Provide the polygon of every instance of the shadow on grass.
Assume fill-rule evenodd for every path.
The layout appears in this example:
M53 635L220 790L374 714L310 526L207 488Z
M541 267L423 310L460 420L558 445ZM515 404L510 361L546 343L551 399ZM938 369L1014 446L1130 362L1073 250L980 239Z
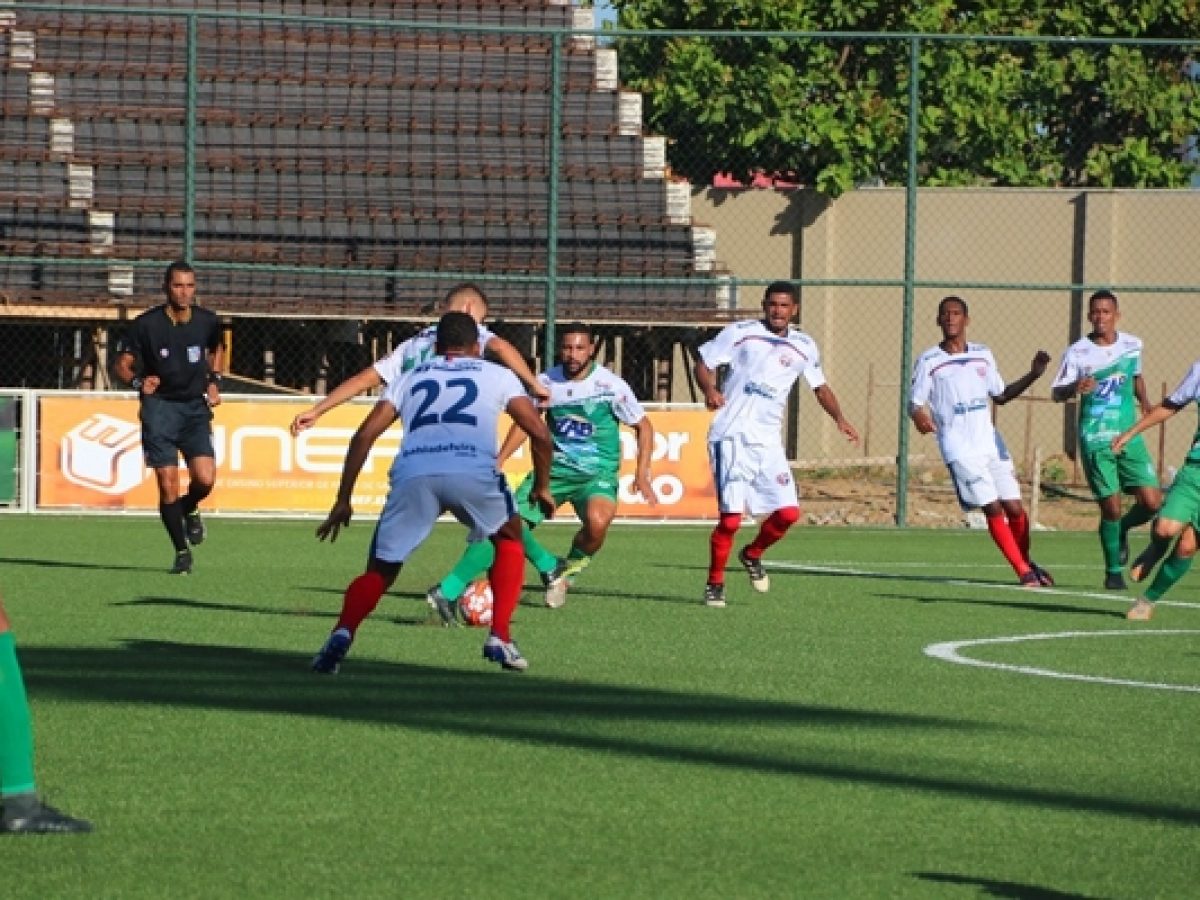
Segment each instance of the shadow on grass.
M29 566L39 568L62 568L104 571L153 572L167 573L171 563L166 554L162 554L164 559L160 566L107 564L50 559L41 559L18 557L0 557L0 564L19 566Z
M1043 613L1086 615L1125 620L1124 610L1100 610L1055 603L1038 602L1038 591L1030 590L1028 601L1008 601L961 598L935 597L895 593L874 593L870 595L879 599L910 601L923 604L958 604L975 608L986 606L1005 609Z
M290 618L313 618L333 620L338 619L338 608L332 606L324 609L315 609L301 606L279 607L224 603L187 598L158 596L144 596L132 600L112 602L113 607L147 607L189 610L207 612L228 612ZM372 621L386 621L405 626L432 624L431 611L424 603L424 595L390 594L381 601L381 610L372 615ZM412 599L422 601L420 612L412 616L401 616L390 612L386 609L388 597L395 599Z
M924 881L939 883L979 887L985 896L1010 900L1101 900L1092 896L1062 891L1024 883L1010 882L939 872L915 872L912 876Z
M21 653L26 679L37 695L89 702L144 704L278 714L393 726L694 765L724 767L759 773L806 777L1010 803L1200 825L1200 808L1073 793L1057 789L985 782L945 773L914 772L829 758L819 744L809 749L802 741L806 729L911 729L968 732L994 728L989 724L933 716L898 714L796 703L759 701L629 686L571 682L505 673L354 659L338 677L317 676L307 670L309 656L269 650L130 639L118 648L31 648ZM792 750L778 753L749 751L738 737L748 730L778 729ZM653 733L660 728L676 733L685 722L696 727L691 743L656 738ZM727 734L713 733L712 728L734 730ZM629 736L630 725L638 725L636 736Z

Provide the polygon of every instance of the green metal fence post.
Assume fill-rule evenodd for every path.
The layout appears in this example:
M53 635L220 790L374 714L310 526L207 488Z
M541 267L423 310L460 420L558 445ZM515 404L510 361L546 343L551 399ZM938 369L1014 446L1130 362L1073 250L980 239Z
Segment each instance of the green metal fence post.
M559 183L560 168L563 91L561 62L563 39L563 32L557 31L551 36L551 84L548 157L548 186L545 315L546 322L543 355L544 368L548 369L554 365L557 356L555 331L557 286Z
M194 13L187 16L186 77L185 133L184 210L183 258L190 264L194 262L195 240L196 129L198 85L198 16Z

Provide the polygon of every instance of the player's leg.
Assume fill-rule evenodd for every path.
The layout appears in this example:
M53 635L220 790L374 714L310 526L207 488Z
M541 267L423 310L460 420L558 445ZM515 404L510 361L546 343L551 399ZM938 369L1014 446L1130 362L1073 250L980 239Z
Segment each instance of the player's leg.
M1082 450L1080 457L1083 471L1092 494L1098 505L1100 516L1097 531L1104 564L1104 585L1110 589L1123 589L1125 585L1121 571L1123 567L1121 518L1123 505L1120 490L1121 486L1117 456L1109 450Z
M1181 531L1174 550L1159 569L1149 587L1127 613L1127 619L1138 621L1147 621L1153 616L1154 606L1190 569L1198 544L1195 524L1190 524Z
M1125 450L1117 459L1118 476L1122 489L1133 496L1135 502L1120 520L1119 541L1120 562L1122 566L1128 562L1128 533L1131 529L1151 521L1163 505L1163 497L1153 462L1142 438L1138 436L1126 446Z
M1033 587L1040 586L1040 581L1027 560L1012 531L1000 500L993 476L992 463L996 457L988 456L978 456L957 460L947 465L961 504L980 508L984 514L991 538L1018 576L1022 584Z
M0 833L42 833L91 831L91 826L87 822L67 816L39 801L36 792L32 727L29 705L12 633L2 603L0 603Z
M531 496L534 480L531 472L520 485L515 495L515 501L522 520L521 539L525 556L539 573L544 585L549 587L560 561L557 556L546 548L534 537L532 529L541 523L545 517L539 506L531 500ZM550 492L556 503L561 504L568 490L560 480L552 475L550 481Z
M739 466L739 448L733 439L728 438L709 443L709 458L716 489L718 508L718 521L710 536L710 561L703 602L709 607L720 608L725 607L725 568L733 546L734 537L740 525L747 498L749 483Z
M181 510L184 517L187 540L193 546L202 543L206 536L206 530L197 507L213 491L216 475L215 457L211 431L212 411L205 400L198 400L186 406L185 421L180 433L179 448L187 463L189 471L189 484L187 492L180 499Z
M1183 530L1185 525L1192 523L1196 511L1200 506L1200 467L1185 465L1178 473L1151 527L1151 540L1149 545L1130 566L1130 577L1136 582L1144 581L1167 552L1173 542Z
M799 494L790 467L782 446L759 449L756 477L753 482L748 506L752 514L763 518L755 537L737 555L756 592L766 592L771 584L762 564L762 558L765 551L782 539L789 529L800 520Z
M444 625L450 626L457 624L456 613L456 602L467 586L488 571L495 559L494 547L490 541L468 542L456 564L444 578L427 592L427 601L440 617Z
M1013 537L1024 558L1025 562L1037 577L1039 584L1044 587L1051 587L1055 583L1051 573L1032 559L1031 552L1031 525L1026 511L1021 500L1020 487L1013 462L1010 457L1000 457L991 463L990 470L1003 513Z

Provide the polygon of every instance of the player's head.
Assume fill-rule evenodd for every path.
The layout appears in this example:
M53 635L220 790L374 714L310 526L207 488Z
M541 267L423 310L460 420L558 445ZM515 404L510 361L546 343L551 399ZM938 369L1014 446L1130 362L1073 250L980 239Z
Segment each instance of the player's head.
M478 354L478 324L471 315L460 311L451 311L443 314L438 323L436 335L436 352L443 355L449 354L473 356Z
M1089 297L1087 317L1093 328L1093 333L1099 335L1110 335L1115 334L1117 321L1120 317L1119 303L1115 294L1109 290L1103 289L1095 292Z
M778 334L785 334L799 309L799 293L795 285L786 281L776 281L766 286L762 303L764 314L764 321L768 330Z
M559 331L559 353L564 372L568 378L575 378L585 371L595 352L595 336L590 326L580 322L575 322L563 326Z
M163 275L163 289L169 304L175 309L187 309L194 300L196 289L195 270L191 265L182 260L177 260L169 265Z
M452 311L466 313L474 318L476 323L482 323L486 317L488 309L488 302L486 296L480 287L471 283L464 283L452 287L444 296L442 305L443 313Z
M965 329L969 321L969 311L967 302L960 297L953 295L944 297L939 303L937 310L937 323L942 330L946 338L959 336Z

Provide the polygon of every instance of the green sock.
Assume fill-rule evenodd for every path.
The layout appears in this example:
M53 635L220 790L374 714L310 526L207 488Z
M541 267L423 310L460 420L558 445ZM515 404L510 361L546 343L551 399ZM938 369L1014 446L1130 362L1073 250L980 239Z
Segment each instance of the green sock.
M1147 600L1154 602L1158 600L1177 582L1187 573L1191 566L1193 557L1181 557L1173 553L1162 565L1144 595Z
M452 601L457 600L468 584L485 574L490 568L494 560L494 544L489 540L469 543L453 569L444 578L439 585L442 595Z
M1120 573L1122 568L1120 561L1121 520L1110 520L1101 518L1099 525L1099 536L1104 559L1106 573Z
M540 573L552 573L558 564L558 558L539 543L534 536L531 529L526 525L522 526L522 538L526 557Z
M16 656L15 641L11 632L0 633L0 796L34 792L35 788L32 729L29 705L20 667Z
M583 552L573 545L568 555L565 566L564 575L568 577L573 577L581 573L591 562L591 556Z
M1131 508L1120 520L1120 528L1122 533L1125 533L1132 529L1152 520L1156 514L1140 503L1135 503Z

